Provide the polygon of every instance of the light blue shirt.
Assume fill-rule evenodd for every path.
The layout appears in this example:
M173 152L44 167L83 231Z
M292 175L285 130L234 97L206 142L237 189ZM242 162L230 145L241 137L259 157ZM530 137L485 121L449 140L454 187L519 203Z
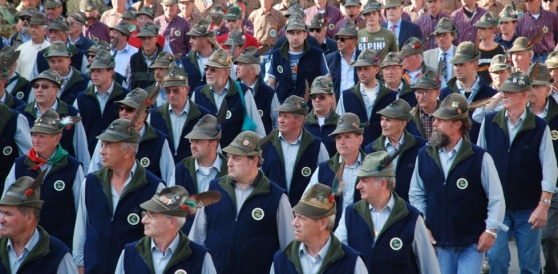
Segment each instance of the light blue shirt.
M190 109L190 102L188 99L184 108L181 113L175 113L173 109L169 103L168 107L170 119L172 135L173 135L173 144L175 151L177 151L180 141L182 138L182 131L187 119L188 113Z
M454 52L454 45L452 44L448 50L444 52L441 48L438 48L439 50L438 60L442 60L442 53L445 53L446 61L446 71L448 80L450 79L452 74L453 74L453 64L449 61L453 58ZM442 85L441 87L442 89L447 86L447 80L440 76L442 79Z
M500 180L491 155L485 152L483 156L481 168L481 180L482 186L488 199L488 213L485 221L486 229L493 229L507 231L508 227L503 224L505 212L505 203L504 196ZM413 174L410 185L409 196L409 202L421 212L426 220L427 205L426 204L428 193L424 187L424 182L419 173L419 158L417 157ZM448 172L463 144L463 139L462 137L455 147L450 152L443 148L439 148L438 153L445 178L447 178ZM457 183L455 182L443 182L446 183Z
M362 84L360 86L360 92L362 96L364 104L366 108L367 113L367 117L371 117L373 108L377 97L380 90L380 84L381 83L377 82L375 87L374 88L365 90ZM339 101L337 105L336 113L341 116L342 114L346 113L346 111L344 107L344 97L342 93L341 94Z
M339 50L340 57L341 55L340 62L341 78L340 89L338 92L340 93L345 90L349 89L355 85L354 72L354 67L350 66L350 65L345 59L342 52L340 51ZM351 61L354 61L356 58L356 48L355 50L352 54Z
M94 89L95 95L99 103L101 112L103 114L106 107L106 105L114 89L114 87L115 81L113 80L110 87L109 88L106 93L103 94L99 92L97 87L94 87ZM76 104L77 106L77 102L76 100Z
M199 166L198 160L194 159L195 170L196 176L197 186L198 192L204 192L208 190L209 182L214 179L221 170L222 161L218 154L212 166L208 167L203 167ZM167 184L168 187L176 185L176 176L174 171L170 180ZM177 165L182 165L182 163L178 163Z
M122 76L126 75L126 70L130 61L130 59L134 54L138 52L138 49L134 47L130 46L127 42L123 49L119 51L115 49L110 50L110 54L114 56L114 59L115 65L114 71L121 74ZM115 57L114 55L116 53Z
M481 86L480 83L480 77L476 76L476 80L471 89L471 91L469 97L467 98L466 94L466 92L462 85L461 85L459 80L455 81L457 87L461 95L464 95L462 96L466 97L469 105L474 102L473 101L479 91Z
M394 33L397 39L399 38L399 36L401 28L401 23L402 19L400 18L396 23L392 23L392 22L388 20L387 23L387 29L391 31L392 29L392 25L395 25L395 28Z
M398 142L396 148L389 140L386 136L384 144L385 147L387 152L391 155L392 155L399 149L400 149L403 144L405 137L405 133L403 133ZM397 164L399 156L398 154L398 156L394 158L392 162L394 166L394 169L397 170Z
M14 73L9 77L8 82L9 84L5 87L6 92L10 93L14 90L13 89L19 81L17 80L15 80L10 83L10 82L13 78L17 78L18 76L18 75L14 70ZM18 91L18 93L21 92L21 96L22 95L24 94L20 91ZM3 99L3 102L5 102L5 99Z

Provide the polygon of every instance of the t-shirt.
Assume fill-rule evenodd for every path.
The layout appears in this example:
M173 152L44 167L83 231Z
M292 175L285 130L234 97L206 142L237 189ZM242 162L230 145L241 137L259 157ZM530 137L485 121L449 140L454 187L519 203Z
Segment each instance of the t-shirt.
M477 75L482 78L487 85L491 85L492 84L492 80L489 73L489 69L491 61L494 56L498 54L505 54L505 51L503 47L499 45L497 45L494 49L486 51L484 50L479 49L480 53L480 57L478 61Z
M288 53L289 57L290 65L292 75L292 79L295 83L297 79L298 65L300 58L303 52L298 52L294 53L289 51Z
M394 33L390 31L385 28L381 28L378 32L374 33L369 33L366 29L362 29L358 31L358 49L361 51L371 48L375 50L375 51L379 51L386 47L387 47L387 51L379 57L382 61L386 55L390 52L399 52L398 46L398 42Z

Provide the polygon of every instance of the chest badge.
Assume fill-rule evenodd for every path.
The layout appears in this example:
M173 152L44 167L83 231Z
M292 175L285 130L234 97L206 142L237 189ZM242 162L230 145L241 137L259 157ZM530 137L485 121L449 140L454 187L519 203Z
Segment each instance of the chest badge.
M150 165L150 161L149 158L145 157L143 157L140 161L140 163L144 168L149 166Z
M65 189L65 183L61 180L57 180L56 182L55 180L54 186L53 184L55 190L57 191L61 191Z
M16 93L16 98L21 99L25 98L24 97L24 93L21 91L20 91Z
M551 137L553 141L558 140L558 131L556 130L552 130L551 133Z
M393 250L397 250L396 251L401 249L403 245L403 243L401 239L397 237L395 237L390 240L390 246Z
M254 220L259 221L263 219L265 214L263 210L264 209L258 208L254 208L252 211L252 216Z
M457 180L457 184L456 182L458 188L462 190L467 188L468 186L468 182L465 178L461 178Z
M181 31L179 30L175 30L174 35L178 37L179 36L181 35Z
M304 177L308 177L312 172L310 168L308 167L303 167L301 171L301 172Z
M282 66L278 65L280 66L277 66L277 70L279 73L283 73L283 69Z
M11 154L13 151L12 147L10 146L6 146L3 150L3 154L7 156Z
M135 225L139 224L140 220L140 218L138 214L134 213L130 213L127 218L128 223L131 225Z

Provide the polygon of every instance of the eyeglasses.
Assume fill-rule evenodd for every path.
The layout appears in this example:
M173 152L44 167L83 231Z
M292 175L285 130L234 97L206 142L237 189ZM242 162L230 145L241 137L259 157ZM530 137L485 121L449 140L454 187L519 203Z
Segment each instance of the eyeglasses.
M137 109L124 105L119 105L119 111L125 110L127 113L131 113L135 111Z
M320 95L313 95L309 97L313 100L319 99L320 100L324 100L326 99L326 95L322 94L318 94Z
M35 89L40 89L38 88L47 89L51 87L55 87L55 85L49 85L45 83L39 84L40 83L36 83L31 86Z
M175 94L179 94L181 92L181 88L165 88L164 90L166 94L171 94L171 93Z
M216 71L220 69L221 68L210 67L206 66L205 68L204 66L204 71L206 72L210 71L211 73L215 73Z
M28 17L20 17L21 22L22 21L25 21L30 22L30 19L32 18Z
M321 33L321 29L319 28L312 28L308 30L311 32Z
M415 95L419 95L423 96L429 94L431 90L417 90L413 93L415 93Z
M88 59L91 59L95 57L97 55L88 55Z

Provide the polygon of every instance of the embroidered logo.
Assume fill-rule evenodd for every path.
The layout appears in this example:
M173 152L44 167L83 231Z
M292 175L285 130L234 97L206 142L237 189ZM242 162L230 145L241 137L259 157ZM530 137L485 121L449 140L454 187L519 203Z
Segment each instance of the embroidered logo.
M390 240L390 246L393 250L397 250L396 251L401 249L403 245L403 243L401 239L397 237L395 237Z
M60 191L64 190L65 186L65 183L61 180L57 180L57 182L56 180L53 186L56 191Z
M140 161L140 163L144 168L149 166L150 165L150 161L149 158L145 157L143 157Z
M265 214L263 210L260 208L254 208L252 211L252 215L253 219L259 221L263 219Z
M308 167L303 167L301 171L301 172L304 177L308 177L311 173L311 169Z
M3 154L7 156L11 154L13 150L11 146L6 146L3 150Z
M21 99L25 98L24 97L24 93L21 91L20 91L16 93L16 98Z
M457 186L458 188L463 190L464 189L468 187L468 182L465 178L461 178L457 180Z
M230 119L232 115L232 113L228 110L227 109L226 115L226 119Z
M131 225L136 225L140 222L140 218L138 214L134 213L130 213L127 218L128 223Z

